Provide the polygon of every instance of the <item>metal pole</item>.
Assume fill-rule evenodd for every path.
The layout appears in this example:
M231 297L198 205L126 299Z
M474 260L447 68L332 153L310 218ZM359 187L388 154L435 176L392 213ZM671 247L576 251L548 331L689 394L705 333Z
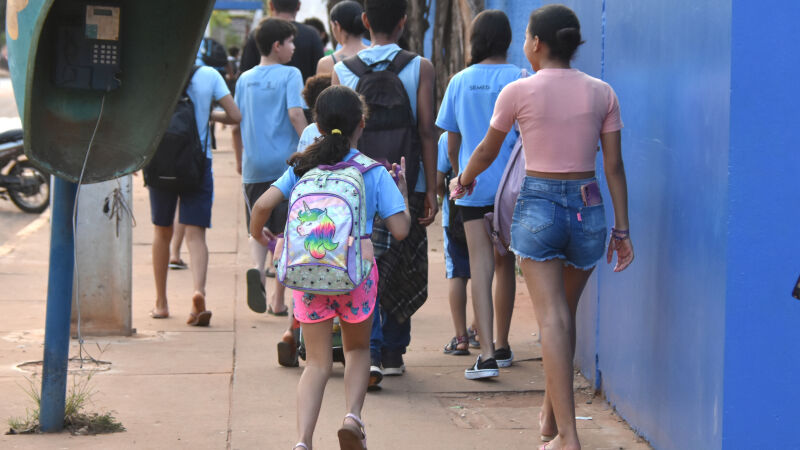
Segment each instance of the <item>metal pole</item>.
M71 310L74 270L74 245L72 217L77 185L54 176L53 200L51 214L51 236L47 303L40 412L40 429L45 432L54 432L62 430L64 423L70 332Z

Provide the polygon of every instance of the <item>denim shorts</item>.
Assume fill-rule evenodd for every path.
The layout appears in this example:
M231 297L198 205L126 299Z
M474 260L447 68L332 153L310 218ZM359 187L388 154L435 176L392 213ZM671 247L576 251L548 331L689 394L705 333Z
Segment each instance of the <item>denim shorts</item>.
M511 231L511 249L517 256L538 261L545 261L553 259L563 259L565 264L584 270L592 269L604 253L607 233L604 205L584 206L580 191L582 185L595 181L595 178L579 180L562 180L546 179L527 176L523 182L513 215Z
M468 250L466 243L459 242L452 237L449 227L443 227L444 235L444 251L446 270L446 279L461 278L470 278L470 270Z

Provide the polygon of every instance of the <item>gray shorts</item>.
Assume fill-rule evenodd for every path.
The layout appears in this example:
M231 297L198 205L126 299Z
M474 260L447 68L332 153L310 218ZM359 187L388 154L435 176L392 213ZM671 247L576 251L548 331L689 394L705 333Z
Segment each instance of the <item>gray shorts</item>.
M261 195L263 195L276 180L273 181L247 184L243 184L243 190L245 201L246 211L246 222L248 233L250 228L250 215L252 207ZM264 227L268 229L273 233L278 234L283 233L286 223L288 211L288 201L284 200L273 210L271 215Z

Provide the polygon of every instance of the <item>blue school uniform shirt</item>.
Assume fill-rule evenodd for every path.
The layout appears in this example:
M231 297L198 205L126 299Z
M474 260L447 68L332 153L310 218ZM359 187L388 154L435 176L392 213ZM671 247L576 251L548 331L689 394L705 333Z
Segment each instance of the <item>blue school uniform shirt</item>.
M445 132L440 135L438 142L437 171L446 174L452 170L448 155L448 133ZM448 226L449 220L449 186L445 186L445 196L442 205L442 223L444 227Z
M247 184L274 181L288 168L286 160L296 150L299 137L290 120L288 110L292 108L304 108L305 104L301 95L303 84L301 72L295 67L276 64L265 66L259 65L243 73L237 81L235 92L235 100L242 114L241 129L244 150L242 157L242 181Z
M372 234L372 218L377 213L383 220L406 209L404 198L397 187L392 177L384 167L376 167L364 173L365 196L367 215L366 234ZM278 180L271 184L282 192L284 198L289 199L292 189L299 180L292 167L289 167ZM358 153L358 149L351 149L344 159L350 159Z
M213 68L206 66L202 66L196 70L188 86L187 93L189 97L193 102L195 118L200 139L204 144L207 158L211 158L211 140L209 132L209 122L211 106L212 102L217 101L230 94L228 87L221 75Z
M310 123L303 131L299 139L296 152L302 152L315 141L315 139L321 135L318 128L316 123Z
M376 71L385 70L401 49L397 44L389 44L385 45L370 47L359 52L358 56L368 65L374 65ZM416 121L417 114L417 96L421 57L417 56L402 69L398 75L408 95L413 116ZM335 64L334 69L341 84L355 90L360 79L341 62ZM423 167L420 163L420 170L414 192L425 192L426 188Z
M520 68L511 64L475 64L463 70L454 76L447 88L435 124L444 130L461 134L462 141L459 153L459 167L464 170L474 150L486 135L494 109L495 103L500 92L506 85L524 76ZM477 186L472 194L455 201L458 205L478 207L492 205L501 178L517 137L517 132L511 132L507 136L496 159L486 170L477 177Z

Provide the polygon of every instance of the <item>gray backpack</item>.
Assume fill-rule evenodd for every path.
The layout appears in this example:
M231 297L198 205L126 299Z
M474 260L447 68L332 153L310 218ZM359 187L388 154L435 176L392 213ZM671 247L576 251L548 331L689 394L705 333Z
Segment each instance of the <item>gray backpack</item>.
M515 144L502 176L496 193L493 212L486 213L484 217L486 230L490 237L497 251L502 255L507 254L511 241L511 224L516 202L526 174L525 167L525 155L521 137L519 137Z

